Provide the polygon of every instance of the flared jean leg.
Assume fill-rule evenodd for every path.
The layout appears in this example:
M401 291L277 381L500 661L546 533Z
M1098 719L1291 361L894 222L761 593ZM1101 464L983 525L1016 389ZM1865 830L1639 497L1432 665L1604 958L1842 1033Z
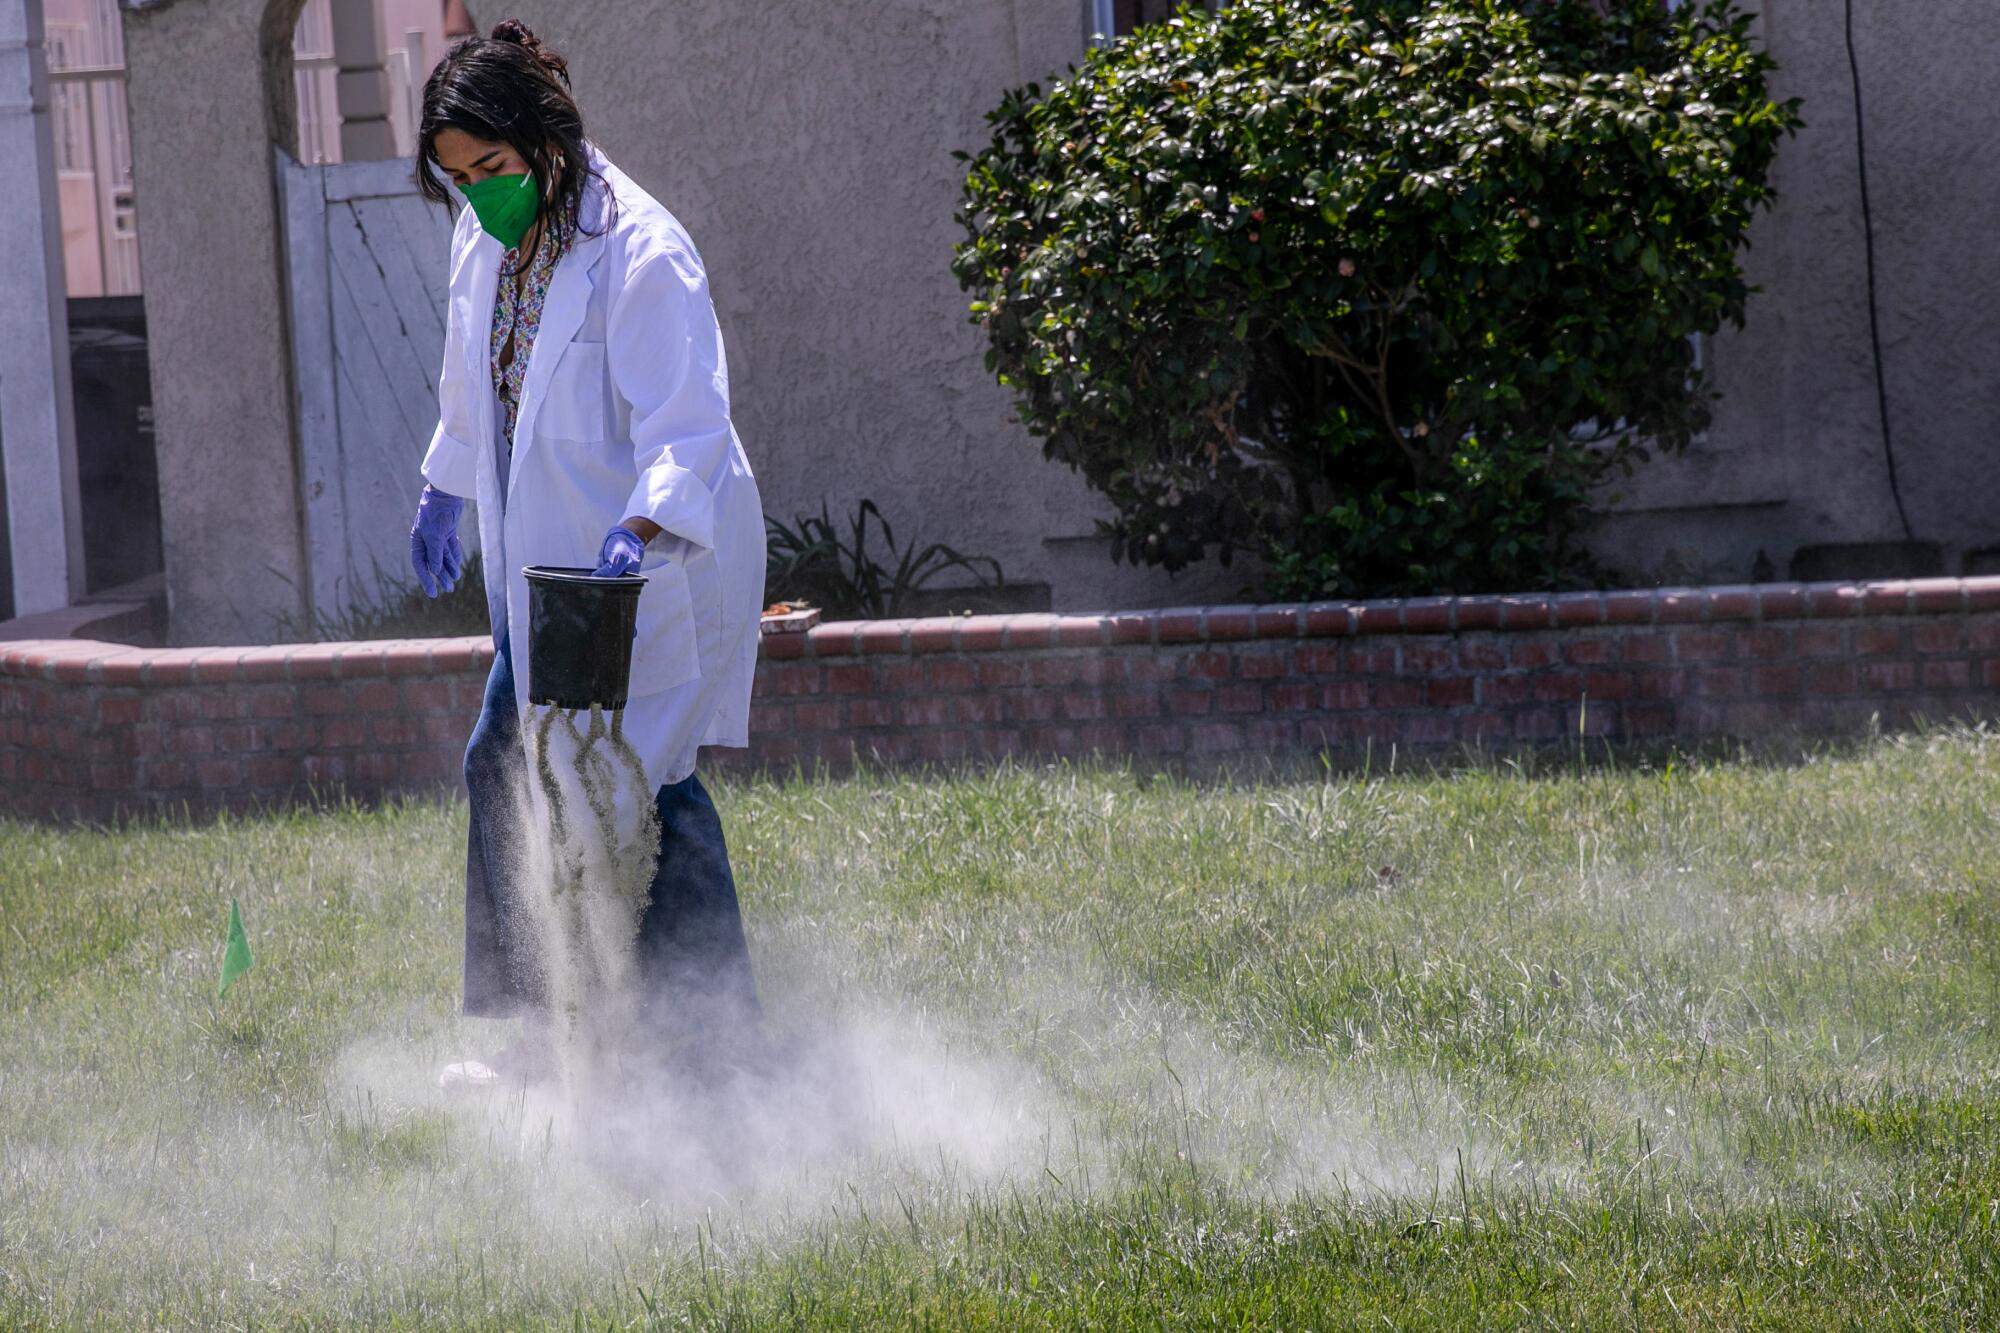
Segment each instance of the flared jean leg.
M649 902L639 929L640 972L646 996L649 1027L669 1052L696 1065L752 1062L762 1050L762 1016L721 821L709 794L695 775L660 789L657 800L662 842Z
M694 775L657 791L660 846L637 941L642 1006L649 1033L666 1050L695 1061L745 1061L760 1048L762 1018L720 817L699 778ZM479 717L466 750L464 770L470 805L465 899L464 1014L474 1017L508 1017L542 1007L534 981L532 944L521 932L514 870L522 860L525 765L509 643L500 636Z
M510 650L505 633L498 638L494 661L484 693L481 712L465 751L464 772L470 807L465 897L464 1014L474 1017L508 1018L533 1005L535 998L527 984L528 949L512 927L517 915L510 909L513 867L519 864L524 763Z

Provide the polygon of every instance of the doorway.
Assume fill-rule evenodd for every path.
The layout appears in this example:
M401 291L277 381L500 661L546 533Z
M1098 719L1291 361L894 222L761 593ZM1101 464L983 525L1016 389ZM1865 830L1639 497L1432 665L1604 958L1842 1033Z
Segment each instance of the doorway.
M78 477L85 550L85 595L155 576L163 568L157 471L152 436L149 368L140 269L121 25L116 0L45 0L45 41L49 67L51 124L61 222L75 413Z

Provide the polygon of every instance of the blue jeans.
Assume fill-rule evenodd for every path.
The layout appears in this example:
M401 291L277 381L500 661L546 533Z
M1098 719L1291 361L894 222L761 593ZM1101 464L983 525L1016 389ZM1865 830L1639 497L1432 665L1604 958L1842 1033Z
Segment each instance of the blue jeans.
M697 777L660 788L656 800L661 836L658 859L638 937L638 961L645 1029L662 1042L692 1059L736 1057L760 1038L761 1015L722 828L714 805ZM519 828L517 793L525 772L510 648L503 632L484 694L482 710L466 750L464 772L470 800L465 912L464 1011L470 1017L503 1017L542 1010L531 950L517 906L519 887L509 882L506 870L519 863L511 845L530 831Z

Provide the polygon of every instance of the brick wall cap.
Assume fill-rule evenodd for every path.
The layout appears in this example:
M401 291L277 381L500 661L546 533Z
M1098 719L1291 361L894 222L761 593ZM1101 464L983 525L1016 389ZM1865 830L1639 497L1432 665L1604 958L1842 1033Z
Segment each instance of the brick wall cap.
M1155 624L1155 641L1160 644L1199 642L1206 641L1206 628L1207 608L1200 606L1175 606L1148 612Z
M88 677L94 683L110 686L135 686L143 683L145 671L151 656L143 649L130 649L97 658L87 666Z
M359 648L354 644L330 642L328 643L293 645L287 649L287 668L291 679L332 679L341 676L342 659L349 650Z
M265 661L285 661L294 651L311 645L296 643L275 643L263 645L252 645L241 650L246 660Z
M863 620L823 620L805 632L806 647L809 657L852 657L856 655L861 636L861 627L869 622Z
M496 655L496 647L490 635L483 634L451 638L427 640L431 654L431 668L434 673L448 673L467 670L485 671L490 669Z
M146 660L142 667L143 682L146 686L179 685L190 684L194 682L193 665L205 650L196 648L171 648L146 651Z
M29 656L33 674L61 683L83 683L89 681L89 670L93 662L126 652L126 646L87 640L47 640L39 643Z
M909 634L911 627L919 622L910 618L887 618L855 622L856 646L863 655L875 655L905 653L909 652Z
M959 626L967 617L946 615L912 619L907 622L909 633L907 642L911 653L949 652L956 650Z
M0 643L0 674L18 677L38 676L42 674L43 654L52 648L71 643L88 643L93 641L77 641L29 639Z
M198 650L191 664L194 681L199 684L226 684L238 680L240 661L248 650L242 647L212 647Z
M425 675L432 672L432 645L430 641L421 639L384 640L378 647L383 674L391 676Z
M2000 576L1955 579L1845 581L1612 590L1581 594L1507 594L1331 603L1183 606L1156 609L825 622L808 631L783 654L818 658L891 653L1050 648L1101 638L1111 646L1207 642L1214 624L1220 640L1353 637L1366 611L1372 636L1437 633L1437 609L1448 604L1458 632L1496 625L1500 633L1551 628L1562 607L1600 606L1608 624L1634 623L1627 611L1645 604L1674 608L1659 620L1684 623L1755 623L1761 620L1851 619L1868 616L1952 615L2000 603ZM24 640L0 643L0 676L86 683L102 678L100 665L116 661L121 676L137 668L146 687L202 681L267 679L280 659L292 681L409 674L423 658L434 673L489 666L493 647L487 635L452 638L185 648L142 648L90 640Z

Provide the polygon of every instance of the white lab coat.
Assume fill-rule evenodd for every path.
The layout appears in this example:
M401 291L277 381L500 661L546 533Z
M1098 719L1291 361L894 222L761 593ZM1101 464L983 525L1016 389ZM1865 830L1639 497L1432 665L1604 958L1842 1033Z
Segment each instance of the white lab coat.
M553 274L525 376L509 473L489 366L489 337L502 249L465 207L458 216L452 249L447 338L439 391L441 419L421 467L426 480L444 492L476 499L487 596L496 635L505 626L514 660L517 707L526 712L530 672L526 565L592 566L606 532L628 515L649 518L664 530L647 548L624 726L655 788L689 776L701 745L745 746L763 595L766 548L759 488L732 426L724 351L700 259L686 231L666 209L592 148L591 161L604 183L588 182L580 215L584 225ZM606 185L616 204L605 226Z

